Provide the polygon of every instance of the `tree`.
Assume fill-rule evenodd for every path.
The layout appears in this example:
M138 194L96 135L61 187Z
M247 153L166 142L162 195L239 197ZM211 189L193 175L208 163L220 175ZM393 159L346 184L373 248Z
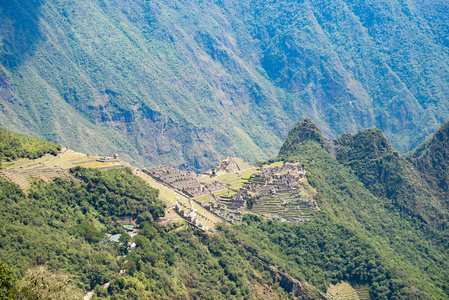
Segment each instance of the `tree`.
M24 278L19 283L17 299L42 300L40 299L57 300L63 300L80 299L82 296L78 290L71 285L69 276L52 272L48 270L46 266L39 266L28 269Z
M13 295L14 291L13 289L15 281L15 279L12 275L11 271L7 265L1 261L0 262L0 299L13 299Z

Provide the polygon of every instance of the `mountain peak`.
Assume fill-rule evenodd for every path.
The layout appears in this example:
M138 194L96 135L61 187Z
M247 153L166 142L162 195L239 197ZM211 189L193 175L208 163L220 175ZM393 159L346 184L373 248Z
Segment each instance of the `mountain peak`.
M448 193L449 181L449 121L442 125L437 132L433 135L431 139L424 143L409 155L409 160L417 167L420 172L424 174L427 181L433 188L437 188L444 192Z
M365 157L371 159L376 159L388 154L397 152L393 147L384 134L381 130L372 128L361 131L353 135L347 133L340 136L336 141L341 146L339 155L340 159L347 156L348 153L345 153L345 148L350 149L351 155L356 156Z
M297 123L295 127L291 129L285 141L280 150L279 155L284 155L291 151L294 145L310 140L315 141L323 145L326 140L318 126L313 122L311 118L307 117Z

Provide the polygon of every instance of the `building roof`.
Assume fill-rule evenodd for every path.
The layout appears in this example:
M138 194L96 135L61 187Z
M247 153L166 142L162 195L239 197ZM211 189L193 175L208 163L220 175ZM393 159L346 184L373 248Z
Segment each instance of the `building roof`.
M117 234L113 235L107 234L108 238L108 242L114 242L119 243L119 239L121 235L122 234Z
M134 230L134 226L132 225L123 225L123 227L125 230L129 230L130 231Z

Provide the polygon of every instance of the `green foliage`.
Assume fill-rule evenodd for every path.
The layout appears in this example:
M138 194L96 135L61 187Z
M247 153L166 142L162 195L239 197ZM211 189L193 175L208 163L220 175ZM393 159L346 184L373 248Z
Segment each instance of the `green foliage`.
M85 290L96 289L96 299L166 299L181 298L204 299L238 299L252 297L251 286L262 286L272 282L270 273L263 270L256 272L250 258L222 235L211 236L189 228L184 221L160 227L152 221L157 215L148 215L149 211L158 212L151 207L159 205L156 192L140 184L139 178L124 170L96 171L76 168L73 172L77 179L69 180L57 179L51 183L35 182L26 195L14 184L0 177L0 255L21 281L21 291L23 295L45 292L44 287L55 283L52 276L33 287L29 279L40 269L29 269L30 264L43 265L60 273L73 275L73 284ZM149 209L139 215L141 234L134 237L133 241L137 246L136 250L129 252L120 245L114 244L107 245L100 241L104 233L123 232L113 213L123 211L137 214L140 210ZM286 292L280 287L270 292L278 298L287 298ZM101 195L109 192L110 202L100 205ZM122 234L120 241L126 244L129 240L128 234ZM118 276L120 268L126 271L124 276ZM111 282L107 290L99 286ZM117 185L118 177L123 178L123 184ZM121 207L125 199L129 206ZM132 202L138 200L142 207ZM117 260L118 255L127 255Z
M76 168L73 172L79 179L67 180L57 179L50 183L36 182L29 188L27 196L15 185L0 177L0 216L1 229L0 234L0 256L22 275L29 263L46 264L51 268L73 274L75 283L93 288L98 284L102 284L119 270L115 258L117 249L99 242L105 237L105 232L112 233L123 232L115 217L123 214L135 216L142 212L152 213L151 218L157 218L163 211L163 205L157 197L157 191L149 187L129 170L119 170L101 171Z
M123 297L120 299L146 299L153 298L168 299L181 298L204 299L241 299L242 297L252 299L254 296L248 287L265 283L271 277L270 273L263 270L256 270L251 261L251 257L233 244L225 237L221 235L208 235L201 232L188 229L160 234L151 241L140 235L134 237L134 241L138 246L137 250L129 253L124 260L123 267L126 271L127 276L119 277L112 281L108 289L109 297ZM287 294L281 289L273 291L278 298L287 298ZM260 274L266 276L261 279Z
M16 299L33 300L41 299L56 300L67 300L78 299L82 297L81 292L71 285L69 276L48 271L45 266L38 266L28 269L25 275L18 284L19 286L16 297Z
M279 152L279 156L285 156L294 149L292 148L301 143L307 140L312 140L322 144L324 143L325 139L321 132L321 130L314 124L310 118L305 118L297 123L295 127L291 129Z
M157 198L158 191L150 187L142 180L138 177L133 175L131 169L122 169L110 170L106 172L98 169L93 169L76 167L71 169L71 173L76 177L81 179L84 182L85 194L82 199L93 206L104 215L117 216L122 216L129 215L135 217L140 214L150 213L154 219L164 216L165 212L165 205ZM82 205L82 203L77 204Z
M34 159L42 156L47 153L52 153L50 154L56 155L61 148L60 146L56 144L51 142L47 142L33 138L11 132L4 129L0 127L0 160L13 160L19 158L27 158Z
M432 194L421 185L421 191L414 189L420 181L420 175L411 171L411 165L396 152L386 140L382 133L376 130L368 130L352 136L347 133L337 140L341 147L336 160L323 149L323 145L311 140L306 140L291 147L290 151L284 152L285 159L298 159L305 166L309 183L318 191L316 198L321 209L319 216L307 223L291 227L280 224L270 224L260 221L248 221L253 228L250 235L240 237L259 255L276 262L291 273L303 278L323 290L331 281L346 280L355 283L368 283L371 288L370 293L376 298L382 299L429 298L447 299L449 292L446 283L449 276L446 265L449 254L447 250L448 232L442 227L432 226L434 213L446 214L445 210L438 206L432 207L436 199L423 197ZM288 264L282 261L296 262L298 266ZM298 267L302 273L295 273ZM258 239L250 238L257 235Z
M0 178L1 199L0 214L0 255L13 269L20 278L31 263L48 265L50 269L72 274L77 285L90 287L94 287L96 283L95 279L90 275L95 269L104 279L119 271L115 259L115 251L111 247L93 242L90 235L86 234L86 239L78 233L79 225L83 222L94 223L98 224L94 228L104 222L101 226L102 230L120 228L112 219L84 215L84 210L89 209L93 214L98 215L93 208L78 205L75 201L68 203L69 199L76 200L82 198L83 192L82 186L78 183L58 180L49 184L37 183L31 187L27 198L16 185ZM91 228L87 227L85 232L92 232Z
M445 122L440 128L430 139L415 150L407 155L408 158L421 173L429 185L435 190L439 192L446 205L448 204L449 188L449 122Z
M339 147L337 158L339 162L349 167L359 178L362 183L375 195L379 197L385 197L391 200L401 211L422 219L426 222L431 224L436 228L448 228L449 220L449 214L442 206L439 199L435 197L435 193L423 179L425 173L417 171L412 164L395 151L384 135L380 130L373 129L362 131L354 135L344 134L336 140Z
M0 299L3 299L7 300L11 299L12 300L13 298L15 279L12 274L11 270L9 268L4 262L0 261Z
M86 221L82 221L81 224L76 225L76 233L90 243L97 243L103 239L105 238L105 234L98 230L93 223Z
M150 240L153 240L158 234L157 230L147 222L145 222L140 224L140 228L139 233Z

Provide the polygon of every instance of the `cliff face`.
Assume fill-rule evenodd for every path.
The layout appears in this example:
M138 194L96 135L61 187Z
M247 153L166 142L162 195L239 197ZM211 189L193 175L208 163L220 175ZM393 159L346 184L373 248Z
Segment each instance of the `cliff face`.
M63 1L29 0L0 2L0 63L15 91L13 95L1 93L0 126L72 146L83 152L117 153L135 164L168 164L201 170L211 167L217 159L229 156L241 157L250 162L273 156L296 120L308 115L321 126L324 134L333 138L343 133L374 127L382 129L394 146L402 152L410 150L424 140L449 114L448 5L447 1L431 1L410 2L378 0L369 3L351 0L337 1L317 0L305 2L262 1L192 2L158 0L154 1L131 0L126 2L113 0Z

